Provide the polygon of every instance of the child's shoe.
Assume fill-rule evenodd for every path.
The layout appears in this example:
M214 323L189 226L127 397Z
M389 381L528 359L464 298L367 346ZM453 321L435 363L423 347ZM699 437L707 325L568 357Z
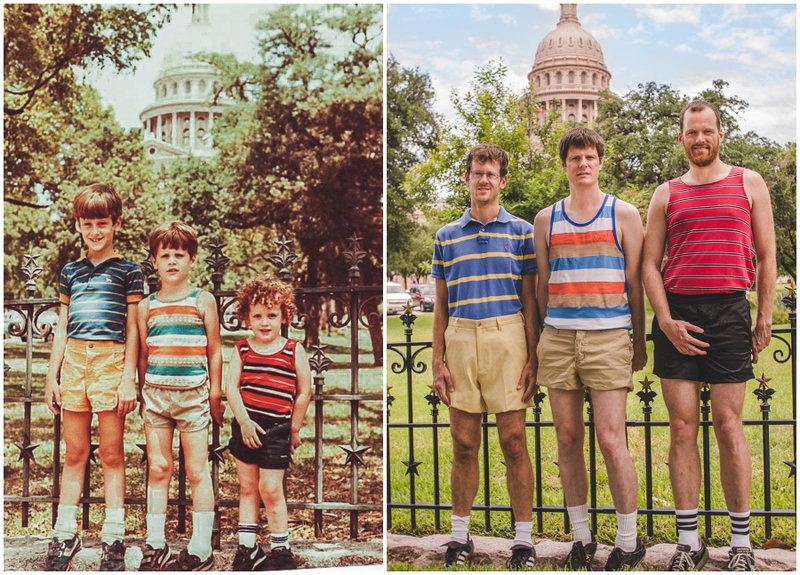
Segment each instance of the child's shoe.
M140 571L162 571L168 563L171 557L170 547L166 543L163 548L154 549L151 545L146 544L143 550L143 556L138 569Z
M272 561L271 570L291 570L297 568L296 560L291 550L286 547L278 547L271 550Z
M250 548L243 545L239 545L232 564L232 571L252 571L263 570L263 566L267 559L267 555L257 543L254 547Z
M110 545L102 542L102 550L100 566L100 571L125 571L125 547L122 541L118 540Z
M70 539L60 541L56 538L53 538L48 547L48 551L46 559L45 571L69 571L71 561L82 547L82 541L77 533Z
M168 571L208 571L212 569L214 560L213 551L207 559L203 561L198 557L189 553L186 549L183 549L175 560L169 562L163 570Z

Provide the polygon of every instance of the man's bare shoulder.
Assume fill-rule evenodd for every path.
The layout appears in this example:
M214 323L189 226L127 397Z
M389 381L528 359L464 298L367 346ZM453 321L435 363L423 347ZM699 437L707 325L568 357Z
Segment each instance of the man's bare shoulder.
M768 195L768 190L765 182L762 176L758 172L745 168L743 174L743 182L746 193L755 199L764 194Z
M538 230L540 226L545 225L549 225L550 220L552 211L552 206L548 206L548 207L541 209L537 214L534 219L534 228Z

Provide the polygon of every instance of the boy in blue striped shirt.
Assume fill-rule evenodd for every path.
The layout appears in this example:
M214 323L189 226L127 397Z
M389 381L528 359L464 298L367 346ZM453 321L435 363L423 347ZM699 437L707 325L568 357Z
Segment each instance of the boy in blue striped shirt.
M143 276L137 265L123 258L113 247L114 235L122 224L122 205L120 197L112 187L101 184L92 184L77 194L73 207L77 230L81 235L86 249L80 258L62 268L59 287L61 306L45 383L45 402L53 413L62 416L66 447L57 518L45 565L47 571L68 570L72 559L81 548L81 539L77 532L77 514L87 462L91 452L91 426L93 414L97 412L100 438L99 452L104 478L106 513L101 533L102 551L100 570L124 570L124 511L125 477L123 436L125 416L136 408L137 400L135 379L138 350L136 306L143 296Z

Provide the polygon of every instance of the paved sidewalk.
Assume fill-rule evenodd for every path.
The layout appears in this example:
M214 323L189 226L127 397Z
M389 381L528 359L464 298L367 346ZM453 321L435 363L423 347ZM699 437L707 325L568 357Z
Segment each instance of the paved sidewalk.
M383 564L383 543L381 538L367 542L354 542L349 540L333 543L327 543L308 541L292 541L292 550L297 558L299 568L334 567L376 564ZM4 571L41 571L43 568L49 540L41 537L5 537L3 541L4 553L3 564ZM99 539L92 537L83 538L83 548L76 556L71 565L71 571L97 571L99 567L101 548ZM126 571L135 571L140 563L144 541L140 538L126 538ZM229 571L238 545L234 542L223 542L221 551L215 552L214 571ZM179 552L189 541L181 540L171 547Z
M449 535L435 535L418 538L404 535L388 534L388 560L400 562L422 568L434 564L443 564L444 550L442 546L449 541ZM474 564L504 566L511 554L510 550L511 542L502 538L476 536L472 538L475 544L475 550L471 560ZM797 571L796 551L781 549L760 550L756 548L755 553L757 570L766 571ZM547 540L535 540L536 566L544 568L548 563L552 566L560 565L570 550L572 544ZM647 553L640 567L655 570L664 570L675 549L675 544L658 544L647 548ZM710 558L704 569L706 571L721 571L726 569L729 547L722 548L709 548ZM611 546L599 544L593 563L594 570L601 570L612 550Z

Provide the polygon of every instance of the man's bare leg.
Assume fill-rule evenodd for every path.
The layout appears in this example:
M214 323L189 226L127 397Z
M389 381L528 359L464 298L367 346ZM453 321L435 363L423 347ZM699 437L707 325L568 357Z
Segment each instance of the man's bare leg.
M453 442L453 458L451 474L452 521L451 541L463 544L467 542L470 511L478 490L479 479L478 453L481 440L481 432L482 414L469 413L450 407L450 429Z

